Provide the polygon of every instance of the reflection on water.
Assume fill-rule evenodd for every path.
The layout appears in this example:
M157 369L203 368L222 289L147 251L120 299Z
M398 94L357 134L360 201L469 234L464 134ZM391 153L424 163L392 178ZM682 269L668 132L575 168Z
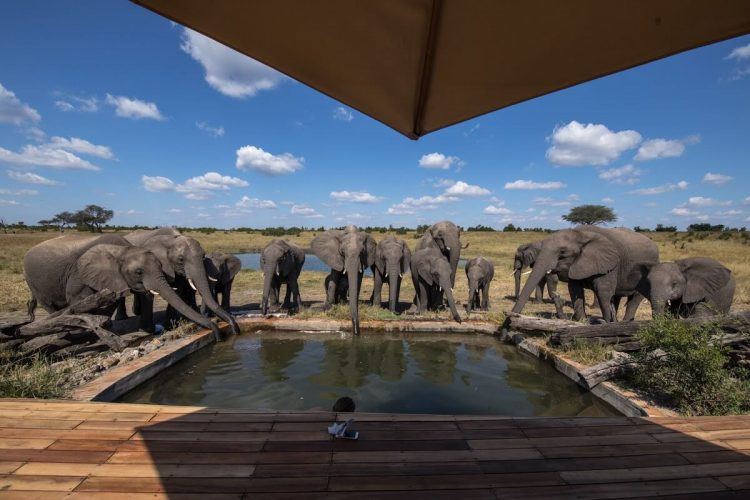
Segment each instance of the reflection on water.
M512 416L531 416L616 415L615 411L581 390L572 382L555 371L552 367L484 335L366 333L356 338L338 333L303 334L299 332L259 332L243 334L197 352L124 396L121 401L130 402L282 410L330 409L336 399L346 395L354 399L359 411L452 414L496 414Z

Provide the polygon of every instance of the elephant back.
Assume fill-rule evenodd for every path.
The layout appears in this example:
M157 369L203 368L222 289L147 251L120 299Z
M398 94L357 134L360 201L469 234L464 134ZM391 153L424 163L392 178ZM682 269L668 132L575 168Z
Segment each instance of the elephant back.
M659 253L658 246L646 236L626 228L603 228L596 226L582 226L577 229L594 232L602 235L611 241L618 250L620 256L618 282L621 287L634 290L640 280L646 276L650 267L659 263Z
M141 246L152 237L157 236L179 236L180 232L174 228L167 227L150 230L136 230L125 235L125 239L134 245Z

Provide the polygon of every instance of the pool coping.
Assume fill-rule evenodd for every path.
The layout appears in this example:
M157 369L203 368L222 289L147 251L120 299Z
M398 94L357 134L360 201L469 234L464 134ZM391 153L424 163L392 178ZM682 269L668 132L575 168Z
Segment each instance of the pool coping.
M108 370L101 376L82 385L72 391L72 399L79 401L95 401L112 402L187 356L215 342L214 336L210 330L202 330L183 338L178 339L123 365L119 365ZM428 320L368 320L360 323L362 329L390 332L408 332L477 333L493 335L512 343L522 352L552 364L557 371L581 386L580 371L587 367L561 355L542 343L516 332L509 332L502 335L501 325L487 321L470 320L462 323ZM635 393L625 390L610 382L604 382L589 390L592 394L612 406L624 415L633 417L676 415L672 412L651 405L639 398ZM269 330L296 330L308 332L326 332L347 330L350 325L350 321L319 319L302 320L286 317L271 317L254 316L236 318L240 326ZM228 330L225 324L222 329Z

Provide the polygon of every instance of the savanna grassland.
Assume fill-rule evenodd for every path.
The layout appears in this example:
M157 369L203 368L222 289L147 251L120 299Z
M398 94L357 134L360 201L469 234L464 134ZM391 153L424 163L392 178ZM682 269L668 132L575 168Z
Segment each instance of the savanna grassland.
M647 233L659 246L661 260L665 261L694 256L710 256L719 260L734 272L738 285L733 307L740 309L750 308L750 233ZM520 244L546 237L545 233L523 232L463 232L462 242L469 245L462 253L462 259L482 255L495 263L495 277L491 287L491 316L499 318L502 312L512 307L513 280L511 276L513 255ZM24 311L30 295L23 277L22 261L24 253L34 245L44 240L58 236L55 231L0 234L0 313ZM190 232L186 234L197 239L206 251L249 252L260 250L274 237L254 233L217 231L212 233ZM262 293L262 272L254 270L243 270L235 281L233 292L233 304L240 307L259 304ZM300 282L300 289L304 303L321 302L324 298L323 281L326 273L303 270ZM465 274L459 269L454 293L460 305L466 303L468 291ZM308 248L315 232L305 232L284 238L304 248ZM524 313L552 313L555 307L550 303L540 304L529 303ZM363 306L362 318L376 318L387 319L392 316L386 311ZM402 287L401 302L409 302L414 295L410 277L406 275ZM371 296L372 278L364 278L360 297L363 301ZM413 250L418 240L414 232L396 236L406 240ZM643 318L651 316L648 304L645 300L638 313ZM335 308L327 315L347 317L347 311L343 308ZM314 309L303 313L306 317L324 314ZM564 297L568 295L565 285L561 284L559 289ZM386 237L386 233L373 233L376 240ZM383 298L387 299L387 287L384 287ZM447 313L437 313L441 316L448 318Z

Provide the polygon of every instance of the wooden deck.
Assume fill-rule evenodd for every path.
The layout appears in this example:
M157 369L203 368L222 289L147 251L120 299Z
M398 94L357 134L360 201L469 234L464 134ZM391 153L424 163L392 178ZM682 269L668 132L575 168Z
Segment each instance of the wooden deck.
M264 413L229 410L123 404L1 400L0 405L0 497L25 499L68 498L332 498L548 498L552 497L605 498L660 496L715 498L750 497L750 416L699 418L508 418L417 415L355 414L360 441L331 440L324 430L336 415L329 413Z

